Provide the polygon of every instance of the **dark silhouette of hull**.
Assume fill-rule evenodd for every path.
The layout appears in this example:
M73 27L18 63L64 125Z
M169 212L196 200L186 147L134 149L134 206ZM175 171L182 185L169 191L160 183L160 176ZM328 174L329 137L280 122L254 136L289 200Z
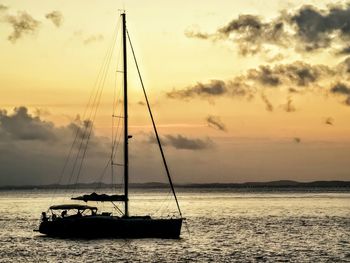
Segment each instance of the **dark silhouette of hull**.
M39 232L48 236L57 237L93 238L168 238L177 239L180 235L182 223L182 218L170 219L153 219L149 217L120 217L96 215L96 216L71 217L63 218L58 218L52 221L42 221L39 228Z

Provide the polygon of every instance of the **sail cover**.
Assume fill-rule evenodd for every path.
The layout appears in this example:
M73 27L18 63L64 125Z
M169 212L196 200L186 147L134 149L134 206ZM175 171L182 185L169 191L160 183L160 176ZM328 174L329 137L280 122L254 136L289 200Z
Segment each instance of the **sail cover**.
M101 202L112 201L110 202L117 201L126 201L126 199L125 195L116 195L98 194L94 192L93 193L80 196L71 198L73 200L79 200L87 202L90 201L97 201Z
M85 205L69 204L65 204L63 205L55 205L50 207L49 209L54 210L66 210L73 209L84 210L88 209L93 210L97 210L97 207L94 207Z

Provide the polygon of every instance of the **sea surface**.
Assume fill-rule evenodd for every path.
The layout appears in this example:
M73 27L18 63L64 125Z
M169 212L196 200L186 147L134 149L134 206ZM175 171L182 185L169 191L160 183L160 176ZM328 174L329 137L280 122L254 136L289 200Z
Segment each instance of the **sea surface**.
M178 189L178 196L185 220L180 240L147 239L131 240L101 239L97 240L75 239L57 239L45 237L32 230L38 228L40 214L53 204L72 203L69 199L72 194L64 190L57 191L49 190L0 191L0 262L350 262L350 192L342 191L278 191L271 189L267 191L252 191L232 189ZM131 190L130 210L134 214L148 214L165 217L176 215L176 207L169 191L163 189ZM104 212L111 208L106 204L98 208Z

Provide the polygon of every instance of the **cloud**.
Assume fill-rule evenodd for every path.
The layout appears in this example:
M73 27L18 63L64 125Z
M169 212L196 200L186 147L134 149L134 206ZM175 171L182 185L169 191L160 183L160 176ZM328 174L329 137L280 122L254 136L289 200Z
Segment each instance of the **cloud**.
M176 148L176 149L193 150L201 150L211 148L213 147L213 142L208 138L204 139L190 138L180 135L172 136L174 135L165 135L166 140L168 145L170 145Z
M288 97L290 98L287 98L287 102L284 106L283 104L283 107L286 112L292 112L296 111L296 109L292 103L293 103L293 102L292 98Z
M179 134L177 135L172 135L168 134L170 135L165 135L161 138L161 142L163 146L171 146L177 149L182 150L203 150L213 148L214 144L212 140L208 138L204 139L194 138L190 138ZM153 134L149 134L147 142L149 143L156 144L157 142L155 137Z
M350 96L349 96L345 99L344 103L349 106L350 106Z
M274 44L284 46L287 44L288 36L284 29L284 25L283 21L276 20L271 23L263 23L258 16L248 15L240 15L238 18L233 20L226 25L218 29L217 33L222 37L227 39L233 34L235 35L234 40L235 43L238 43L239 49L239 53L243 55L255 54L263 50L263 44Z
M338 54L343 55L350 55L350 46L345 46L347 47L343 47L340 51L339 49Z
M166 95L170 98L180 99L189 98L197 96L204 96L202 97L211 96L219 96L224 94L227 93L226 83L224 81L218 80L211 80L209 83L205 84L199 82L195 85L186 89L182 90L178 90L178 91L174 90Z
M237 78L236 80L226 82L222 80L212 80L208 83L204 83L198 82L196 85L187 87L188 88L178 90L174 89L167 93L167 97L173 99L182 99L187 100L191 98L195 98L196 97L206 99L210 101L212 100L212 98L224 96L239 97L243 97L252 93L247 85L245 84Z
M307 90L312 91L315 87L319 87L321 82L328 79L341 77L343 73L339 69L339 65L333 68L323 65L313 65L299 61L287 64L277 64L273 66L266 65L262 65L255 69L249 69L244 73L226 81L222 80L212 80L207 83L199 82L193 86L189 86L183 89L174 89L167 93L167 97L173 99L187 100L197 98L205 99L212 103L214 99L222 97L251 98L265 88L270 88L276 90L278 88L285 89L289 92L298 93L302 90ZM262 95L261 97L266 104L267 110L272 111L273 107L266 96ZM347 67L347 59L340 64L343 68ZM292 111L291 101L288 109Z
M253 55L258 53L267 54L271 51L271 45L283 49L294 48L296 52L308 52L330 48L336 49L338 54L349 54L349 49L348 42L350 38L350 4L342 5L329 5L326 9L322 9L309 5L305 5L295 10L282 10L278 17L265 21L261 17L250 14L242 14L220 27L213 33L202 32L199 28L187 29L184 34L190 38L215 41L225 41L229 40L238 45L238 52L242 55Z
M12 15L7 12L8 8L7 6L0 4L0 14L3 13L0 22L6 23L11 25L14 31L8 36L8 40L14 44L21 38L25 35L32 35L36 33L40 26L41 22L32 17L31 15L24 11L20 12L17 12L17 15ZM56 27L60 27L63 21L63 16L61 12L57 11L53 11L45 15L46 19L48 19L52 21Z
M274 44L285 46L287 45L288 37L284 29L284 22L276 20L271 23L266 23L262 22L261 18L257 16L247 14L249 15L240 15L238 18L231 21L226 25L219 28L215 33L211 34L200 32L199 28L189 29L185 30L185 35L190 38L206 39L210 39L214 41L223 40L231 40L238 45L240 54L243 55L255 54L264 50L263 46L265 43Z
M261 98L265 104L268 111L273 111L274 107L264 93L265 88L275 92L281 92L285 91L291 94L303 95L307 92L315 95L326 94L336 95L345 97L344 104L350 106L350 56L334 66L329 66L318 64L310 64L299 61L285 64L265 65L261 65L257 68L249 69L241 75L236 76L229 80L212 80L206 83L198 82L194 85L186 87L182 89L174 89L166 93L166 96L171 99L175 99L187 101L198 98L207 100L210 103L214 103L216 99L225 97L230 98L245 99L249 100L255 97L257 94L262 93ZM292 112L297 111L290 96L285 104L281 106L287 112ZM330 82L336 83L330 87Z
M340 82L336 84L330 89L330 91L331 93L340 95L345 96L346 96L346 98L344 102L346 105L350 106L350 86L347 84Z
M296 137L292 139L294 140L293 141L296 143L301 143L301 138L297 137Z
M43 116L47 116L51 115L50 111L48 109L42 108L35 108L35 112L34 110L36 116L40 117Z
M24 35L27 34L34 34L37 30L40 24L40 22L32 17L32 16L25 12L19 12L16 16L12 15L7 15L5 16L4 21L8 23L12 26L13 30L12 34L8 35L8 40L14 43Z
M63 127L57 127L51 122L44 121L39 117L42 112L35 109L34 111L38 116L31 115L27 108L23 106L14 108L13 113L9 114L6 110L0 110L0 133L4 140L5 139L19 141L39 141L52 143L57 142L65 138L69 134L78 132L78 138L86 138L88 133L84 132L86 128L91 128L92 124L90 120L85 120L81 121L79 115L74 121ZM95 143L94 140L96 139L93 131L91 131L91 143Z
M350 5L348 4L345 6L338 6L334 5L328 7L328 10L322 10L312 6L308 5L301 7L290 19L296 29L296 35L301 42L305 51L312 51L318 49L330 47L337 39L341 40L345 43L349 39L350 33Z
M289 88L288 91L290 93L299 93L297 92L299 91L294 88Z
M77 130L79 133L72 151L72 155L67 167L67 171L63 178L67 183L76 155L78 163L82 160L81 150L78 156L79 148L84 149L88 132L83 136L84 127L91 127L91 122L77 120L59 128L51 122L45 121L38 116L33 116L26 107L21 106L10 112L4 110L0 110L0 162L2 168L0 172L0 185L9 184L29 184L52 183L56 181L58 173L62 170L63 164L67 156L67 151L71 146ZM95 180L96 174L100 173L100 169L108 158L110 146L106 138L98 137L92 132L90 138L89 147L86 156L85 164L83 168L86 175L85 180ZM77 168L73 174L76 176Z
M93 35L86 37L83 41L84 44L87 45L95 42L99 42L104 40L104 36L101 34L96 34L94 35Z
M324 122L326 125L333 125L334 123L334 119L331 117L327 117Z
M278 86L281 84L280 75L278 72L274 72L269 66L260 66L259 69L253 69L249 70L248 75L248 79L250 79L258 82L264 85L273 86Z
M72 152L69 158L60 183L63 184L79 182L93 182L100 181L110 183L111 177L103 174L104 167L110 158L110 139L94 134L91 121L81 120L79 116L73 121L63 126L58 126L35 115L25 107L21 106L11 111L0 110L0 185L29 185L57 183L66 160L70 148L72 147ZM166 179L163 168L159 163L159 150L139 140L137 134L130 145L130 159L133 164L129 172L138 176L132 176L136 182L162 181ZM193 138L181 135L167 135L162 138L167 147L182 150L182 154L178 155L177 151L171 150L167 152L167 157L175 167L181 167L186 160L191 163L191 167L196 166L200 167L201 163L196 158L195 151L210 149L215 144L208 138ZM78 172L83 155L80 149L84 149L87 136L86 128L92 129L89 145L83 162L79 180L77 180ZM116 160L122 157L122 148L118 148ZM119 173L123 167L115 167L115 172ZM71 146L78 131L77 140ZM185 177L190 176L185 172Z
M24 107L14 108L14 112L11 116L4 110L0 111L0 119L1 127L0 131L2 136L11 137L12 139L27 140L53 140L57 137L53 131L53 124L45 121L41 121L39 117L33 117L28 114L28 109Z
M0 4L0 12L3 12L8 10L8 6L6 6L2 4Z
M297 61L289 64L279 64L272 67L265 65L261 65L258 69L254 69L248 70L247 78L255 81L265 86L271 86L292 85L302 87L307 86L320 80L320 79L334 74L334 70L324 65L313 65L305 63L306 62Z
M227 131L225 124L221 121L220 117L218 116L209 115L206 119L207 122L209 127L211 127L217 129L221 131Z
M189 38L194 38L205 39L209 39L210 37L210 35L209 34L200 32L198 28L196 27L195 27L191 29L189 28L185 30L185 36Z
M338 66L339 70L340 70L346 74L350 73L350 57L348 57L344 59Z
M261 94L261 97L263 101L265 104L265 109L268 111L272 112L274 109L273 105L271 103L268 99L264 94Z
M62 25L63 21L63 16L61 12L59 11L53 11L45 15L46 19L47 19L51 20L53 24L57 27L60 27Z
M348 95L350 94L350 86L349 88L346 84L342 83L338 83L336 84L332 87L330 91L333 93L337 94Z
M221 171L214 176L216 182L267 180L278 180L298 177L298 180L333 180L336 173L338 180L348 180L348 157L350 153L349 142L329 143L324 144L317 142L300 143L296 145L292 136L289 143L284 141L265 139L251 139L235 137L216 138L215 144L208 138L197 138L181 136L194 142L198 140L205 143L195 143L195 147L187 145L184 150L177 150L166 137L162 137L167 143L166 156L172 171L174 183L184 183L188 182L209 183L213 181L213 174L219 170ZM36 117L26 107L19 107L15 110L7 112L1 110L1 117L7 116L5 121L15 123L17 127L32 127L33 121L37 130L49 131L49 136L40 136L31 139L25 138L15 130L3 127L2 121L0 121L0 185L31 185L56 183L66 159L77 129L84 129L84 124L79 118L64 126L57 126L52 123ZM134 182L144 182L157 181L166 182L166 178L157 147L139 140L140 136L136 133L130 144L130 163L130 179ZM102 177L102 182L111 183L111 178L110 174L101 177L101 173L110 157L110 139L93 134L91 139L94 144L88 150L79 182L95 182ZM69 162L61 183L66 184L71 173L72 162ZM232 146L242 158L226 158L232 155ZM306 168L296 175L293 169L297 166ZM183 146L180 142L185 141L178 135L173 135L179 145ZM116 175L122 174L122 167L115 166ZM236 176L232 177L232 170L238 171ZM190 150L186 148L202 148L202 150ZM221 149L214 152L211 147ZM75 176L70 182L75 182ZM323 163L320 169L319 163ZM283 178L280 176L283 170ZM86 121L85 125L90 127ZM282 149L284 154L280 154ZM328 150L324 151L325 146Z

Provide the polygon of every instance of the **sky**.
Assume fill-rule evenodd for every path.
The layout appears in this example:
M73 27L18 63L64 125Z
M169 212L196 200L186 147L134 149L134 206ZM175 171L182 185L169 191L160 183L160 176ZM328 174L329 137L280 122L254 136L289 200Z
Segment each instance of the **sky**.
M0 5L0 167L0 185L17 185L103 181L122 182L122 168L116 166L113 174L104 171L110 157L112 112L117 113L123 104L120 98L121 81L120 30L120 10L125 8L127 15L127 26L136 54L172 175L175 183L226 183L281 180L311 181L318 180L349 180L350 132L350 1L222 1L133 1L58 0L44 1L1 0ZM129 95L130 150L130 182L165 182L166 178L152 130L130 49L128 49ZM92 126L89 120L88 97L97 93L96 81L110 47L113 47L99 106ZM77 145L73 145L69 161L65 166L77 130L91 129L91 137L79 176L73 166L79 147L79 133ZM117 118L113 118L113 135L118 137ZM122 162L119 151L114 162Z

